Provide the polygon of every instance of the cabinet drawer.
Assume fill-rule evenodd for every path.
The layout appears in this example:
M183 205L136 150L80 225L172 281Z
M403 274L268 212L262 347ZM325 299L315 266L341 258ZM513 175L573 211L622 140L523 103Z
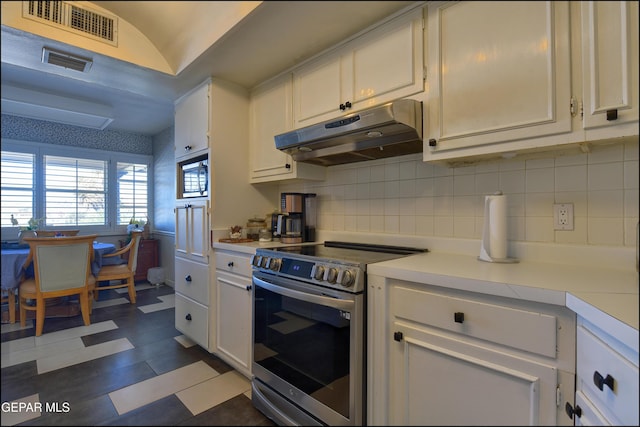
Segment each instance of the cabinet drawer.
M208 349L208 338L209 312L207 307L176 293L175 298L175 328L206 349Z
M209 306L209 272L208 265L195 262L181 258L176 257L175 262L175 292L183 294L205 305Z
M624 425L638 425L639 421L638 408L639 382L639 371L637 367L606 344L587 329L582 326L577 327L577 382L576 387L578 391L582 391L600 410L609 419L614 420ZM606 379L610 376L612 388L602 383L602 391L596 384L600 378Z
M247 277L251 277L252 274L252 270L250 262L250 256L247 254L238 254L216 251L214 254L216 262L216 268L220 270L237 274Z
M392 297L392 313L397 318L402 318L450 331L550 357L556 358L556 317L541 313L492 304L401 287L394 287Z

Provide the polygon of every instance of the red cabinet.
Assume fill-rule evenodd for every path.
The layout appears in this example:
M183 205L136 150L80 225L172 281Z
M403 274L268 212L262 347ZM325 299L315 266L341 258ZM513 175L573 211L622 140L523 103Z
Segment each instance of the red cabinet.
M158 240L154 239L141 239L139 245L136 273L134 277L134 281L142 280L146 280L148 269L159 266ZM127 244L126 242L121 240L120 243L121 247ZM123 257L127 257L124 254Z

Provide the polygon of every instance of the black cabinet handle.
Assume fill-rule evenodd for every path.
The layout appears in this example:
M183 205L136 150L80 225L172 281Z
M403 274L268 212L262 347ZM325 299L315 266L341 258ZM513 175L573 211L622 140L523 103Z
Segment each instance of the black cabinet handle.
M432 138L428 140L428 145L431 147L435 147L437 144L437 140Z
M185 278L186 283L187 282L191 282L192 281L192 277L189 275L188 274Z
M188 145L184 147L185 151L190 151L192 148L192 146L190 145Z
M233 261L229 261L231 262L228 262L227 266L230 268L234 266L234 262Z
M604 377L597 371L595 371L593 377L594 384L598 387L599 390L603 391L604 385L608 386L613 392L614 389L614 378L610 375L609 374L605 377Z
M339 105L339 109L343 111L347 108L346 107L345 104L340 103L342 104Z
M455 312L454 315L454 321L457 323L463 323L464 321L464 313L462 312Z
M581 417L582 413L581 409L577 404L574 409L568 401L565 406L565 410L570 419L573 419L574 415L579 418Z
M351 102L347 101L345 104L345 108L351 108L352 106Z
M192 319L192 317L190 313L186 315L185 318L186 320L191 321Z
M285 168L287 169L291 169L291 164L287 163L286 165L285 163Z
M609 121L613 121L618 119L618 110L616 109L606 110L606 120Z
M403 333L399 331L395 331L397 332L394 332L394 340L399 342L402 341L403 337Z

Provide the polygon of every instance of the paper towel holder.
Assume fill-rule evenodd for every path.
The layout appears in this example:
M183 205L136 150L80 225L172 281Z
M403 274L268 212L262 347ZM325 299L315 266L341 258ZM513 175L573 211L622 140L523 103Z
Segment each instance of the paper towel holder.
M480 261L492 263L517 263L520 261L516 258L510 257L497 257L491 254L490 245L492 232L490 232L490 221L489 219L490 205L495 202L497 196L501 199L503 214L505 217L502 222L503 226L503 230L502 233L505 239L504 244L507 245L506 236L506 213L504 204L506 203L503 198L504 195L502 191L497 191L492 195L485 196L485 210L484 214L485 220L481 245L481 254L476 258ZM506 256L506 247L497 252L504 252Z

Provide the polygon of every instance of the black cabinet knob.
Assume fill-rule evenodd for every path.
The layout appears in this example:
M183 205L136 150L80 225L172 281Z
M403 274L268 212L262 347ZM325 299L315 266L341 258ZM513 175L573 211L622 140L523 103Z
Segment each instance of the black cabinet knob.
M232 268L234 266L234 262L233 261L229 261L231 262L228 262L227 266L230 268Z
M462 312L455 312L454 315L454 321L457 323L463 323L464 321L464 313Z
M339 109L343 111L347 108L346 107L345 104L340 103L342 104L339 105Z
M187 145L184 147L185 151L189 151L193 148L192 147L191 145Z
M402 341L403 337L403 333L399 331L395 331L397 332L394 332L394 340L399 342Z
M249 291L253 288L252 287L251 285L247 285L246 288L247 291Z
M185 278L186 283L187 282L191 282L192 281L192 277L189 275L188 274Z
M351 108L352 106L351 102L347 101L345 104L345 108Z
M285 168L287 169L291 169L291 164L287 163L286 165L285 163Z
M604 387L604 385L608 386L613 392L614 388L614 378L610 375L609 374L605 377L603 377L598 371L594 371L593 379L594 383L599 390L603 391Z
M618 110L616 109L606 110L606 120L609 121L613 121L618 119Z
M571 404L568 401L565 406L565 410L570 419L574 419L574 415L579 418L581 417L582 413L581 409L577 404L574 409Z
M190 313L186 315L185 318L186 320L191 321L192 319L192 317Z
M437 144L437 140L432 138L428 140L428 145L431 147L435 147Z

